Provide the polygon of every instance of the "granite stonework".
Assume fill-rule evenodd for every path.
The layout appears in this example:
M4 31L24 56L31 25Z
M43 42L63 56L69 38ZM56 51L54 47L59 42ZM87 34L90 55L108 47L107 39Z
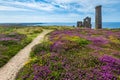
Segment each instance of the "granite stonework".
M77 23L77 27L86 28L91 28L91 18L89 17L87 17L83 19L83 23L82 21L78 21Z
M102 14L101 9L102 11L101 7L103 6L100 5L98 6L96 6L95 9L95 25L96 29L102 29Z

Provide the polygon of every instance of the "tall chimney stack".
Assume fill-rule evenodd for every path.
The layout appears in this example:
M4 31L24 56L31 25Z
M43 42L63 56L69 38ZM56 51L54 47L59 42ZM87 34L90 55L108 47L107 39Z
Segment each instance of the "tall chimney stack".
M100 5L95 7L96 12L95 16L96 14L95 19L95 25L96 29L102 29L102 16L101 9L102 11L101 7L103 6Z

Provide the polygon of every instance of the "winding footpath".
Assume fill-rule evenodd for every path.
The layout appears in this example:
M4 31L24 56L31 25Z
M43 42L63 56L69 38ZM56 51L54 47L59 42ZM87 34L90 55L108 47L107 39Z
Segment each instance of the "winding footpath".
M15 78L17 74L19 71L29 59L29 57L32 47L33 47L37 44L41 43L43 41L46 34L52 31L53 30L43 30L43 32L37 37L29 44L23 49L19 52L5 65L1 68L0 69L0 80L15 80Z

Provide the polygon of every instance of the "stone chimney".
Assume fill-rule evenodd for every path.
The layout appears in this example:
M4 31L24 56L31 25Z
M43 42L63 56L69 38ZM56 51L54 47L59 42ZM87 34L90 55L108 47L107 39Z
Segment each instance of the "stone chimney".
M95 15L96 15L95 18L95 25L96 29L102 29L102 18L101 7L103 6L100 5L95 7L96 12Z

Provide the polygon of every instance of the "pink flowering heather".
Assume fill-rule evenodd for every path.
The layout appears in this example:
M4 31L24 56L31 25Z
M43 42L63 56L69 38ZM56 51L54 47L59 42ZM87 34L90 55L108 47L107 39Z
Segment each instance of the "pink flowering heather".
M90 48L98 51L104 49L99 46L97 46L93 44L89 44L88 47Z
M108 44L109 41L106 39L100 36L98 37L92 37L87 39L93 42L93 44L98 45L103 45L101 44L105 45L103 44Z
M117 80L117 78L116 75L119 75L120 74L120 60L119 59L116 59L109 56L104 56L99 59L102 62L103 66L100 66L100 68L94 69L93 72L98 77L98 80L104 79L103 80ZM115 75L115 74L117 74Z
M20 34L16 33L12 33L10 34L1 34L0 37L0 41L18 41L23 39L27 36Z
M0 41L18 41L20 39L18 39L7 37L3 38L0 38Z
M48 66L44 66L35 65L33 66L34 70L34 73L33 71L34 75L34 79L32 80L41 80L46 78L51 72Z
M73 29L57 30L52 32L49 37L49 41L44 44L40 44L35 51L33 57L35 57L37 58L34 64L32 61L31 65L33 65L33 67L29 69L34 70L32 71L25 76L29 77L27 76L31 73L33 77L33 78L30 79L37 80L119 80L120 72L120 55L119 57L120 49L119 51L120 44L117 44L113 41L112 43L110 40L109 36L115 36L111 38L113 39L112 40L116 39L120 40L120 34L119 30L114 31L110 30L102 30L104 29L99 30L87 29L82 29L77 28ZM30 78L25 78L28 79Z

